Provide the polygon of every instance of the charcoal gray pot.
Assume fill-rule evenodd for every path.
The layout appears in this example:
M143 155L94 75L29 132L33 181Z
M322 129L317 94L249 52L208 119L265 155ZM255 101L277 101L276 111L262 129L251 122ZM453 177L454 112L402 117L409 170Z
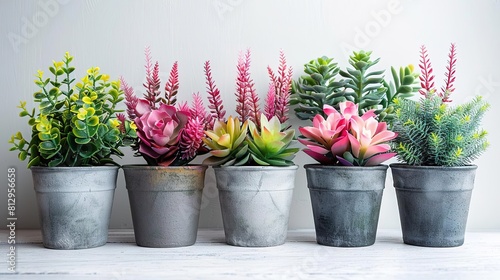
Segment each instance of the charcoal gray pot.
M207 166L192 165L186 166L167 166L125 165L123 167L130 204L135 236L136 244L145 247L177 247L193 245L196 241L198 227L202 193Z
M284 244L287 236L289 214L293 192L296 171L298 166L279 167L267 166L230 166L228 167L214 167L216 182L218 190L226 242L230 245L246 247L264 247L275 246Z
M317 164L305 165L314 219L317 244L340 247L357 247L373 245L375 241L381 204L388 166L384 165L366 167L354 166L325 166Z
M97 247L106 244L108 236L108 229L117 177L119 167L113 166L102 166L100 167L31 167L33 182L37 200L43 243L44 247L54 249L81 249Z
M464 242L464 238L470 202L477 166L446 167L432 166L413 166L401 164L390 164L396 191L404 243L412 245L431 247L450 247L461 246Z

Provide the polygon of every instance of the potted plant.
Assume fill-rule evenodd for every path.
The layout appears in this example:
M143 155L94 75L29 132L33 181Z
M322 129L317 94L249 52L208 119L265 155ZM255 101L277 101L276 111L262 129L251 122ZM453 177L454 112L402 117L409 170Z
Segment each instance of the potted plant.
M385 81L383 75L386 70L370 70L380 61L380 57L372 61L370 52L361 51L352 53L349 60L351 66L342 71L337 63L331 58L325 56L312 60L304 65L304 74L296 80L292 81L292 93L290 105L295 105L294 111L297 117L302 120L311 120L318 114L323 114L323 105L330 105L338 110L340 102L350 101L358 105L359 115L373 109L379 121L386 121L390 125L394 115L394 98L399 97L404 99L410 97L419 90L417 75L412 64L405 67L400 67L398 72L393 66L391 69L392 81Z
M386 83L381 75L385 71L373 71L369 69L380 60L371 61L369 52L354 52L349 61L352 67L343 72L330 58L322 57L305 64L305 75L294 81L292 104L296 104L295 113L301 119L308 119L312 121L312 126L300 127L299 141L307 147L304 151L319 163L304 165L311 197L316 233L316 239L319 244L331 246L348 247L369 246L375 242L382 196L388 167L382 163L396 155L390 152L389 142L397 135L388 129L388 124L380 119L392 120L392 98L396 96L409 97L414 90L415 75L411 66L401 68L399 76L392 68L394 83ZM345 79L336 80L338 74L342 75Z
M204 143L209 147L211 155L203 162L214 167L222 214L226 242L231 245L250 247L261 247L281 245L286 241L290 207L293 193L295 173L298 167L291 161L299 149L290 147L293 140L295 131L286 124L292 71L286 64L286 59L283 52L280 53L280 66L277 74L268 66L271 82L266 99L264 113L259 108L259 99L250 75L250 50L240 55L237 68L238 73L236 91L237 104L236 109L238 116L226 118L219 92L211 76L209 61L205 65L211 113L215 122L205 131Z
M169 80L165 84L164 96L161 97L159 71L159 62L153 65L150 51L148 47L145 52L146 58L146 81L144 85L146 91L141 99L136 96L133 89L122 78L122 87L125 93L128 117L137 128L137 137L132 145L136 155L144 158L148 164L136 165L122 165L129 197L136 243L140 246L151 247L176 247L193 245L196 241L206 166L188 164L199 154L207 152L202 141L208 117L201 98L198 94L194 94L191 108L187 103L177 103L177 95L179 87L178 76L178 63L174 63L170 72Z
M477 166L471 163L490 145L486 139L487 132L480 128L481 120L489 105L479 96L461 105L453 107L449 105L451 101L450 96L454 91L456 56L456 47L451 43L445 75L445 84L440 91L435 90L433 70L426 49L423 45L420 50L421 86L421 98L417 100L395 100L396 115L394 129L398 134L394 142L394 148L401 163L390 164L394 181L397 197L404 243L413 245L435 247L446 247L459 246L463 244L470 200Z
M32 173L36 194L44 247L56 249L73 249L90 248L104 245L107 241L109 221L118 171L118 166L110 156L123 156L119 148L127 144L127 140L134 137L135 133L130 125L115 107L123 100L119 81L109 81L109 75L100 73L99 67L91 67L83 78L75 84L73 73L75 69L71 64L73 58L67 51L62 61L54 61L50 67L51 77L44 77L44 73L39 70L35 82L39 90L34 93L34 102L39 104L37 110L28 110L26 101L20 104L20 116L29 118L28 124L31 129L31 136L25 139L20 132L12 136L10 142L13 146L10 150L18 150L20 160L29 160L28 167Z

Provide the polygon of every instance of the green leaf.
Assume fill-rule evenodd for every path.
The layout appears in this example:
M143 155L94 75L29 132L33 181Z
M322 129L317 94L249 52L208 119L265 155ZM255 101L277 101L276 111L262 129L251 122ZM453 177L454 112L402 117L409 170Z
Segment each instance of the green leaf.
M70 149L72 152L76 152L78 148L78 146L75 140L76 139L74 135L70 134L68 134L68 138L66 140Z
M28 162L27 168L31 168L30 167L39 165L40 161L40 157L38 156L37 156L33 158Z
M113 100L116 100L119 96L120 95L118 91L116 89L112 89L107 93L113 97Z
M204 165L215 166L223 165L225 163L229 160L229 157L225 157L221 158L219 157L211 156L207 158L203 161L203 163Z
M401 84L405 85L409 85L413 84L414 80L415 80L413 76L405 76L403 79L403 83Z
M260 159L256 156L253 154L251 155L253 160L259 165L265 166L269 166L270 164L265 161L264 161Z
M39 149L41 150L48 151L55 150L56 148L55 144L51 141L44 141L39 144Z
M400 86L400 82L395 68L393 67L391 67L391 73L395 84L395 88L399 88Z
M67 101L63 100L58 102L57 101L55 108L58 110L62 108L66 102Z
M51 89L48 94L51 96L55 96L60 92L59 89L60 88L55 87Z
M62 157L57 157L55 158L48 163L48 166L51 167L56 167L58 166L63 162L64 158Z
M84 158L89 158L93 156L98 150L98 149L94 144L90 143L82 146L80 151L80 155Z
M89 136L86 131L83 130L79 130L75 128L73 128L72 131L75 137L76 136L78 138L88 138Z
M45 98L45 95L41 92L35 92L33 95L34 99L41 99Z
M27 156L27 152L26 151L22 151L18 154L18 158L22 161L23 161L25 160Z
M87 126L85 122L78 119L76 119L75 123L74 121L75 127L79 130L85 130Z
M236 166L241 166L247 163L250 158L250 154L246 154L246 156L237 161L236 161L232 164Z
M47 108L52 106L52 103L49 101L42 101L39 105L39 109L42 109Z
M399 87L399 92L402 93L411 93L412 91L412 87L407 85L401 85L400 89Z
M244 156L244 155L248 153L248 144L244 144L246 145L243 145L241 149L235 154L235 158L240 158Z
M81 145L88 144L90 142L91 138L75 138L76 145L77 144Z
M275 166L288 166L294 164L290 161L289 161L281 159L267 159L267 162L272 165Z
M367 63L362 61L359 61L355 63L356 70L357 69L365 69L368 65Z
M88 119L88 125L91 127L95 126L99 124L99 118L96 116L92 116L92 117Z
M40 132L39 134L38 132L38 136L39 140L44 141L48 141L53 140L53 138L51 134L50 133L46 133Z

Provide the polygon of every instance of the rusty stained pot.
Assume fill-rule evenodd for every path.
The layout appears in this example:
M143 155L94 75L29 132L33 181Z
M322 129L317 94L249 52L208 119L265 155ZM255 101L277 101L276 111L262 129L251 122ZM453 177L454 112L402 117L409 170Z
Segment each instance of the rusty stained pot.
M136 242L138 246L151 247L177 247L193 245L196 241L204 180L207 167L199 165L175 166L124 165L123 168L130 204Z

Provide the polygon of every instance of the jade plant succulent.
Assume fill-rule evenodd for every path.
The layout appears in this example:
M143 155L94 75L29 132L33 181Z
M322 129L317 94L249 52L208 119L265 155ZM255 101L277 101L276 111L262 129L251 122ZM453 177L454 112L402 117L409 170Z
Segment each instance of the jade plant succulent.
M299 127L300 134L299 141L307 147L304 152L320 163L324 165L367 166L377 165L395 156L397 153L389 152L391 148L388 142L396 137L396 133L388 130L386 122L378 122L375 118L375 113L373 109L366 112L360 116L358 106L354 103L349 101L339 102L340 113L330 105L324 105L323 114L318 114L313 119L313 126ZM327 115L326 120L322 115Z
M292 82L292 96L290 104L295 106L295 113L300 120L311 120L318 114L323 114L324 118L323 105L329 105L339 110L340 102L351 101L358 105L359 115L373 109L379 121L387 121L390 125L394 117L394 110L393 106L394 98L410 98L418 89L418 74L413 72L413 66L400 67L399 72L391 66L392 81L384 81L384 70L378 70L372 71L372 67L376 65L380 59L371 60L371 52L361 51L352 53L349 60L351 66L342 71L337 63L331 58L325 56L312 60L304 65L305 74Z
M169 78L164 88L164 96L161 96L160 86L161 82L159 75L160 71L158 61L153 66L150 49L146 47L146 81L143 85L146 90L142 98L136 96L133 88L122 79L122 88L125 93L128 117L137 127L137 137L131 147L136 151L135 156L141 156L147 161L148 165L175 166L188 164L198 155L208 152L202 141L205 128L210 119L210 115L205 110L202 99L199 94L193 94L193 99L191 107L186 103L177 103L177 94L179 89L178 72L178 62L174 63L170 72Z
M456 70L456 45L451 43L445 74L445 84L439 91L435 89L433 70L425 45L420 48L421 88L420 93L421 97L418 101L399 98L395 100L396 116L394 130L399 134L393 143L394 150L397 152L399 160L411 165L438 166L460 166L469 164L485 151L489 144L486 138L487 132L480 128L482 118L489 107L488 103L483 100L481 96L477 96L468 102L455 107L449 105L451 101L450 96L455 90L454 85Z
M134 125L127 121L124 115L119 113L117 106L123 99L123 93L120 89L120 84L119 80L109 81L109 75L100 73L100 67L91 67L83 78L75 84L73 73L75 69L71 64L73 57L66 51L62 61L55 61L49 68L52 77L44 77L43 71L39 70L36 76L35 83L39 89L33 94L34 102L39 104L37 113L35 109L28 110L26 102L20 102L20 116L29 118L28 124L31 128L31 137L26 139L20 131L12 136L9 142L13 145L11 151L18 150L20 161L29 158L28 167L35 166L53 167L66 166L82 166L112 164L116 164L111 156L123 156L119 148L129 144L135 136Z
M240 54L237 66L236 93L236 111L238 117L225 118L225 111L220 96L220 92L215 85L211 75L210 62L205 62L205 72L209 101L210 114L214 120L205 132L204 142L210 149L211 156L204 161L205 164L216 165L262 165L283 166L294 165L292 160L299 149L290 147L294 139L295 131L286 124L288 120L288 106L290 98L290 89L292 77L292 68L287 66L286 59L284 53L280 51L280 63L277 74L268 66L268 73L271 80L265 103L264 112L261 112L259 104L260 100L256 92L254 83L250 76L251 53L248 49L245 54Z

